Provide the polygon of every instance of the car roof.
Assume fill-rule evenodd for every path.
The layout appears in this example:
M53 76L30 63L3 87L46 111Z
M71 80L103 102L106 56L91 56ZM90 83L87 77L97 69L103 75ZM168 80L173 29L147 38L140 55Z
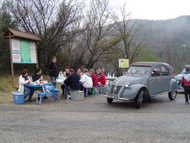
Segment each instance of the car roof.
M133 66L144 66L151 67L162 64L168 66L169 66L169 64L161 62L136 62L131 65Z

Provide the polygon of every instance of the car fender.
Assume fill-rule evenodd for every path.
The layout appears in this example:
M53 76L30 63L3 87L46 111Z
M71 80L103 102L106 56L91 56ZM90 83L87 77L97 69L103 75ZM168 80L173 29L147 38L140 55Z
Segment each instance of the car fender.
M148 90L148 87L146 85L142 84L135 84L131 86L135 91L136 89L136 96L140 90L144 88L144 89Z
M128 99L133 99L137 97L135 96L137 96L139 91L143 88L147 89L148 90L147 86L143 84L134 84L132 85L128 86L130 87L125 88L125 90L123 94L123 97L130 98Z
M176 91L177 91L177 80L174 78L170 80L170 85L169 92Z

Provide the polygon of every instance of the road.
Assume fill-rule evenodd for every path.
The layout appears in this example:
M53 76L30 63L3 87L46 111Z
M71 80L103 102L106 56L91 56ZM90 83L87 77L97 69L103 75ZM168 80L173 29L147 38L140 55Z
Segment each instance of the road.
M139 110L135 109L133 105L129 103L114 103L111 105L106 104L104 96L89 97L83 101L65 101L63 100L55 103L49 102L42 105L29 104L23 105L12 105L0 104L0 143L190 143L190 105L184 105L184 96L178 96L176 102L170 102L167 95L161 95L154 99L151 104L146 104Z

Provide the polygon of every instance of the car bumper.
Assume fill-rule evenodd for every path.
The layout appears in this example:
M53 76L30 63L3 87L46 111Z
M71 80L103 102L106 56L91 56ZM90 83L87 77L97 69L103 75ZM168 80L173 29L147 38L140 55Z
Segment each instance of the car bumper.
M120 97L117 95L105 95L106 98L110 98L117 101L134 101L134 99L132 99L124 97Z

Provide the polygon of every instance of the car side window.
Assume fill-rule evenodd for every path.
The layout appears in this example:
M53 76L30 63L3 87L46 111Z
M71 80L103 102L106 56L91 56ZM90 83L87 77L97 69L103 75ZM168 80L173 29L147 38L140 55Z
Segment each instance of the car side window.
M154 67L152 72L152 76L160 76L161 75L161 71L160 66L156 66L158 67Z
M161 67L160 65L161 72L161 76L169 76L170 74L169 70L166 66L162 65Z

